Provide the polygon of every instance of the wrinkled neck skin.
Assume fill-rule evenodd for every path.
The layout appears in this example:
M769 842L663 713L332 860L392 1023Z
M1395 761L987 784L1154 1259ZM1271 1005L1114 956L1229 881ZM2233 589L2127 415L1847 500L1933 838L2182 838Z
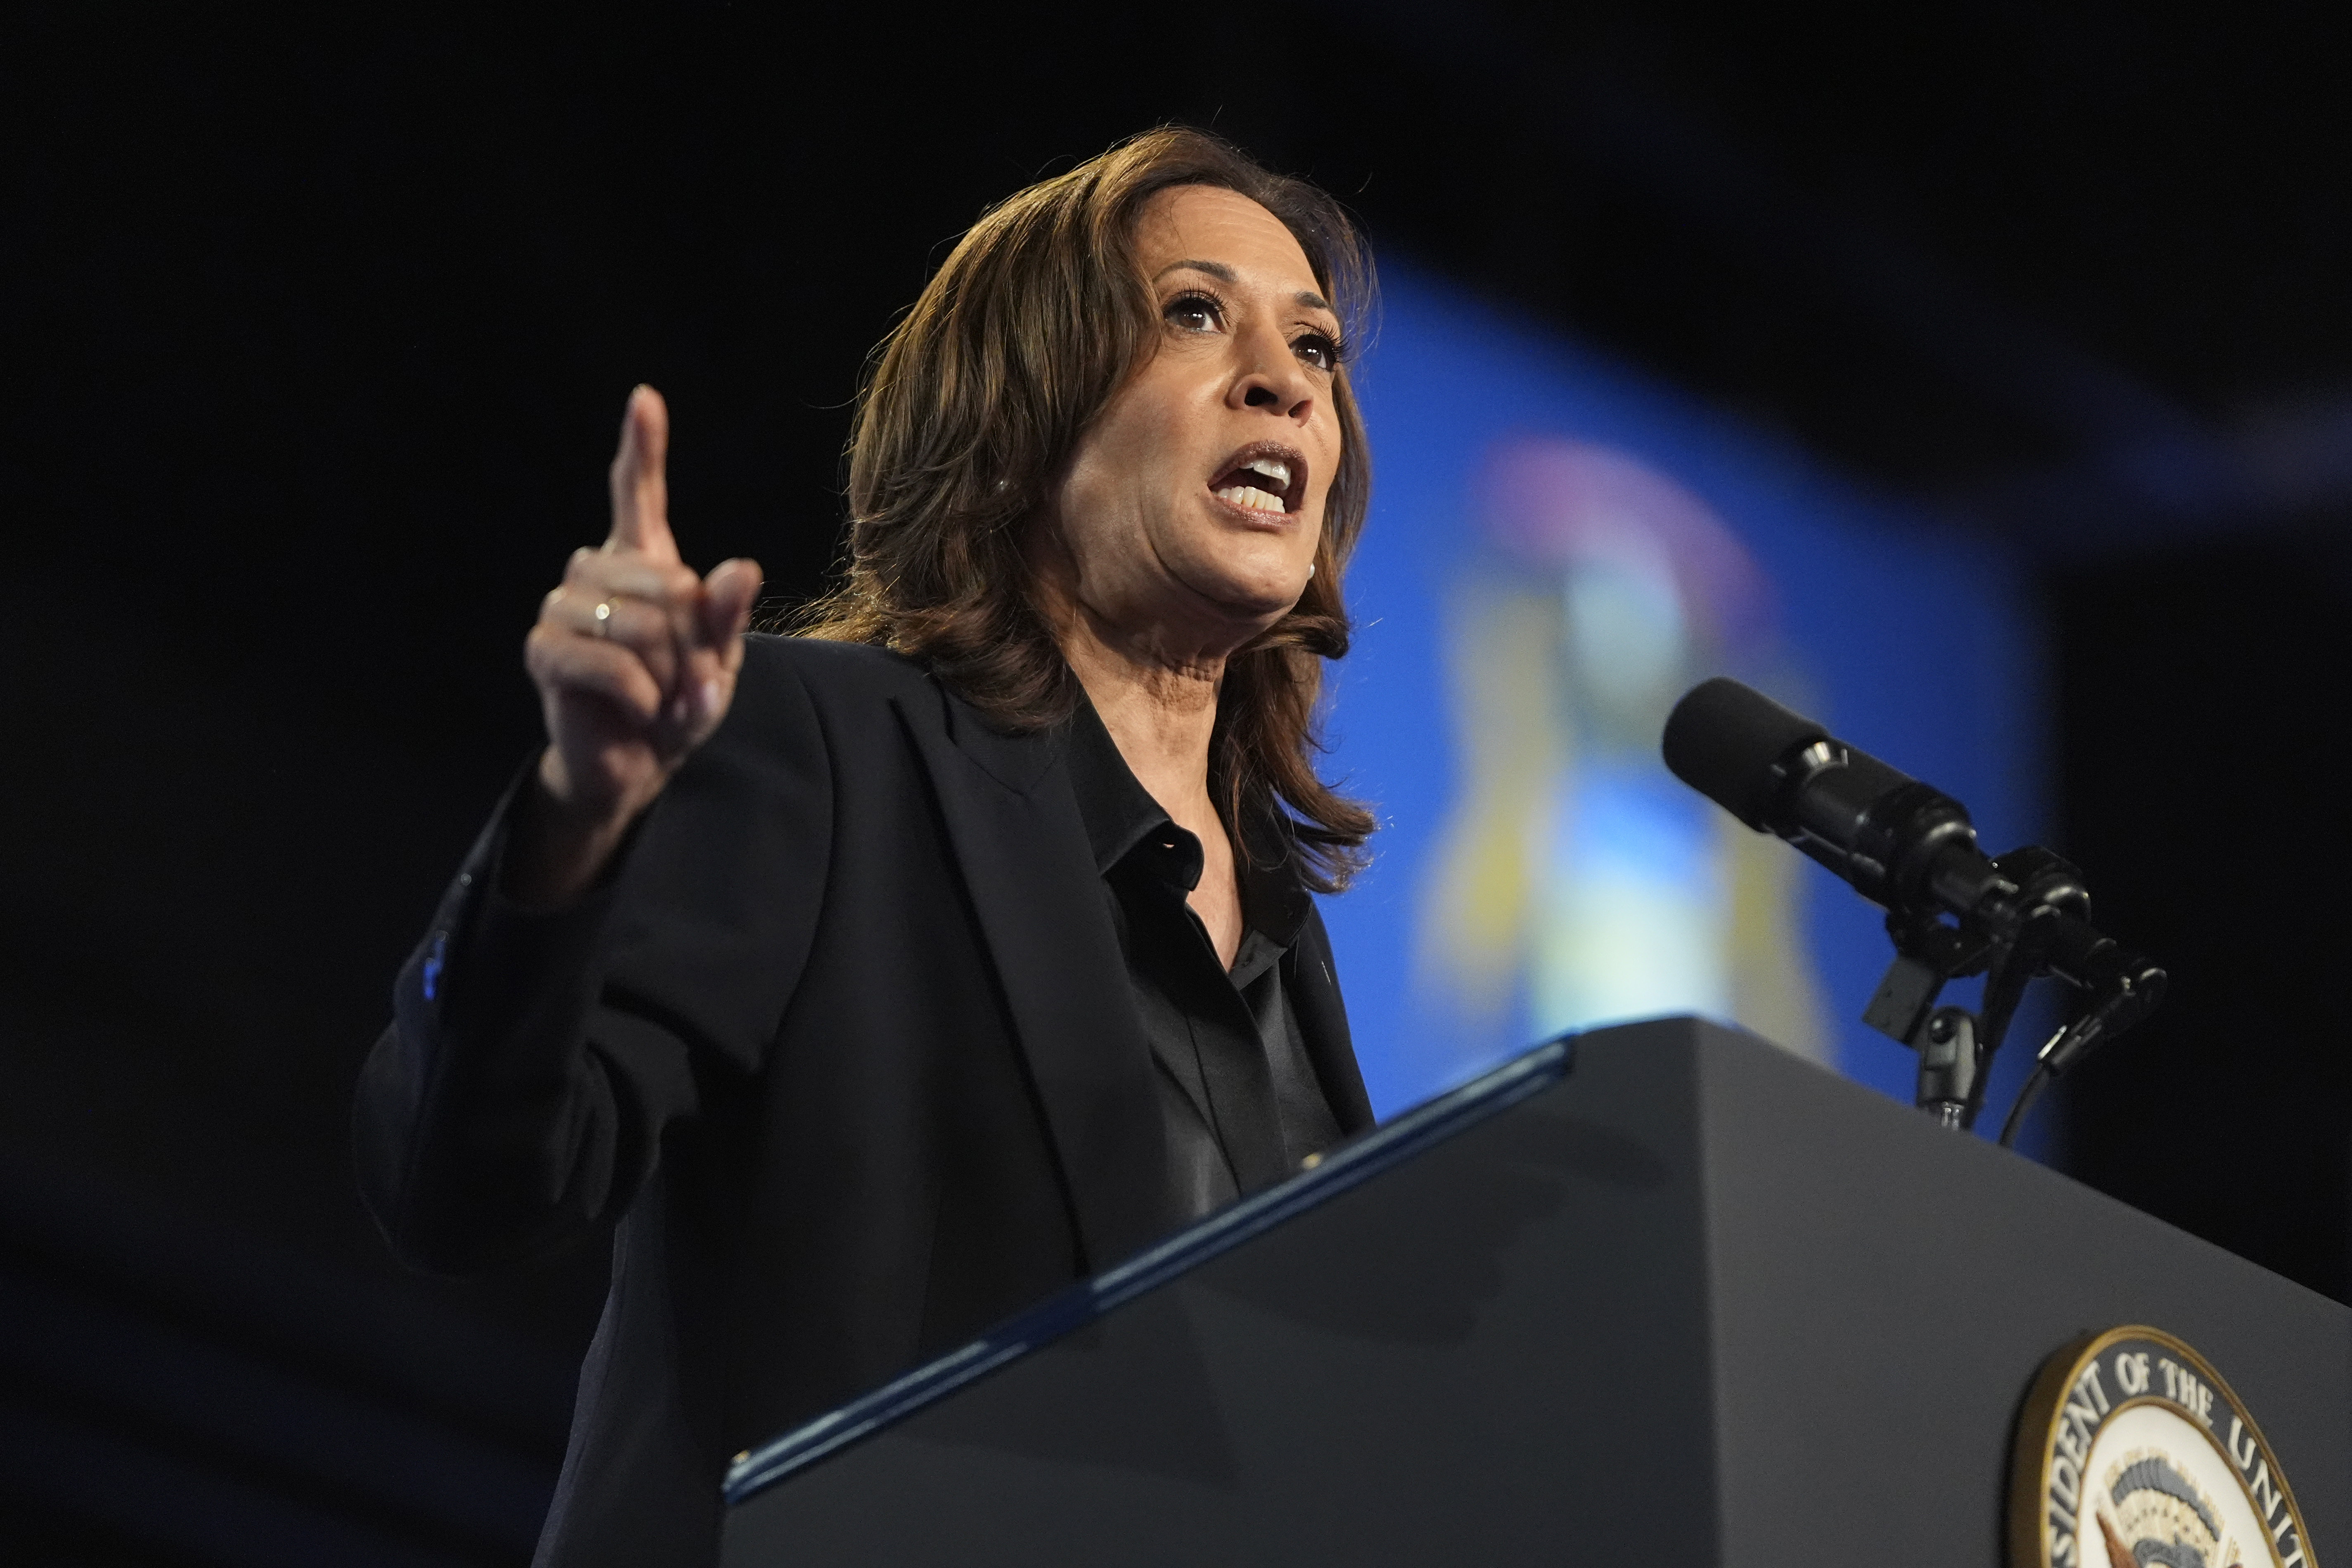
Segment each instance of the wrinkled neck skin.
M1201 837L1214 861L1226 838L1208 790L1209 751L1227 658L1261 634L1279 615L1219 605L1172 581L1121 593L1119 584L1082 585L1074 562L1049 525L1032 531L1029 551L1038 607L1110 736L1139 781L1178 824Z

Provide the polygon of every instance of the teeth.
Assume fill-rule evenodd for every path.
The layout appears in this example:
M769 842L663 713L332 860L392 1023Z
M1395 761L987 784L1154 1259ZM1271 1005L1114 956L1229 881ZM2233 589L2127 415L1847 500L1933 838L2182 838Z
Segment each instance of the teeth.
M1247 469L1265 476L1271 482L1271 488L1277 492L1286 490L1290 483L1291 471L1287 462L1269 458L1261 458L1247 464Z
M1224 488L1214 492L1219 499L1253 510L1279 513L1286 510L1281 498L1255 487L1235 485Z

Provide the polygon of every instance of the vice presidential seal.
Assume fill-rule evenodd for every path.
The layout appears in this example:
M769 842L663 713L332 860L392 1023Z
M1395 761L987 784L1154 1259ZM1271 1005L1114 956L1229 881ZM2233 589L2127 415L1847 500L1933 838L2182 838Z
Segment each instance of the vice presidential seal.
M2189 1345L2155 1329L2127 1325L2062 1348L2040 1371L2021 1415L2011 1468L2009 1517L2011 1568L2316 1568L2294 1496L2258 1426L2222 1379Z

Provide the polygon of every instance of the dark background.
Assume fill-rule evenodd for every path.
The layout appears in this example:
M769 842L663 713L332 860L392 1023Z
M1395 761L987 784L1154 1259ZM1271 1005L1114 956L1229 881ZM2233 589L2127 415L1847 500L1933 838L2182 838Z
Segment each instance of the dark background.
M2176 990L2158 1022L2084 1068L2050 1109L2076 1175L2340 1299L2352 1295L2352 1079L2339 1034L2347 860L2335 743L2352 626L2352 246L2340 47L2320 5L1784 8L1671 4L1323 6L1275 0L1250 9L850 9L857 19L702 5L499 18L19 5L0 19L0 488L7 521L0 852L0 1558L50 1563L512 1563L525 1560L561 1452L571 1377L602 1290L598 1256L469 1283L404 1276L381 1250L348 1174L347 1099L395 969L462 848L537 733L519 639L571 546L602 537L602 471L628 386L654 382L674 407L674 517L690 560L755 553L781 595L809 592L837 548L840 453L860 361L956 234L992 199L1163 119L1210 124L1350 202L1377 243L1622 354L2036 559L2053 679L2046 708L2058 845L2092 869L2102 923L2171 963Z

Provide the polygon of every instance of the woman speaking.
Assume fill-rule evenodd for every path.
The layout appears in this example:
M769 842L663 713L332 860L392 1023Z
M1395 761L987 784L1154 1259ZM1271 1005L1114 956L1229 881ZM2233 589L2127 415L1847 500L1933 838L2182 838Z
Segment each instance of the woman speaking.
M847 574L789 637L745 635L761 574L740 559L698 576L684 564L666 510L667 411L648 388L631 396L613 470L610 537L575 554L526 642L549 742L484 832L395 987L395 1020L370 1056L358 1102L359 1158L369 1204L397 1250L423 1267L464 1271L555 1248L617 1215L611 1293L583 1372L569 1453L538 1561L568 1565L715 1561L722 1472L733 1454L897 1373L1237 1195L1271 1184L1370 1120L1314 892L1344 887L1373 823L1312 770L1320 661L1346 651L1340 575L1367 510L1368 462L1341 332L1368 280L1359 240L1336 204L1201 133L1163 129L1012 197L967 234L886 342L865 387L851 457Z

